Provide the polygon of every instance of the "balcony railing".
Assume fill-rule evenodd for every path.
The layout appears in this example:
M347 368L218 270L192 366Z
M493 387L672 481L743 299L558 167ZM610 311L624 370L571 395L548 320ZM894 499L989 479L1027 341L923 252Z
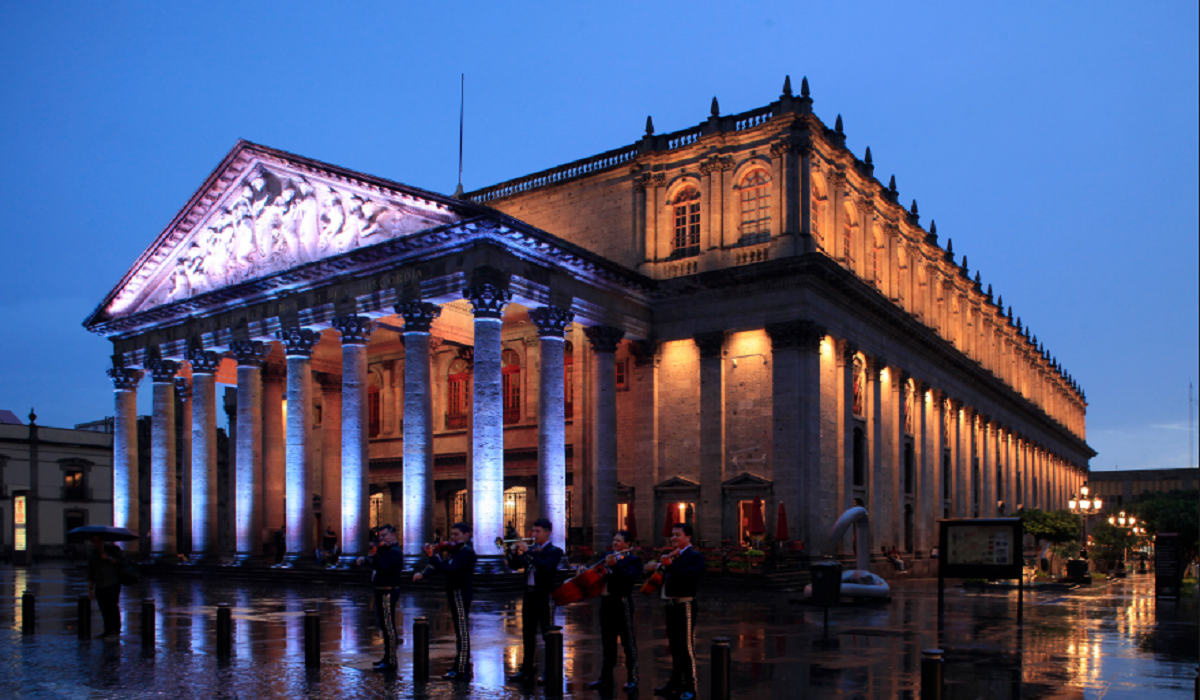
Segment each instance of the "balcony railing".
M466 429L468 422L468 415L464 414L446 414L445 418L447 430L453 430Z
M505 408L503 414L503 422L505 425L518 424L520 421L520 408Z

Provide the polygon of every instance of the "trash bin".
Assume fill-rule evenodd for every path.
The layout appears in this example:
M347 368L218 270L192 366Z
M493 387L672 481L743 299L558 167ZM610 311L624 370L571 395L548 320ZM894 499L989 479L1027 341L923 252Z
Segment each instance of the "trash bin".
M812 584L812 593L811 600L814 604L827 607L837 605L839 600L842 580L842 565L835 561L823 561L811 565L810 569Z
M1076 581L1083 582L1089 579L1088 570L1089 561L1085 559L1074 559L1066 561L1067 578Z

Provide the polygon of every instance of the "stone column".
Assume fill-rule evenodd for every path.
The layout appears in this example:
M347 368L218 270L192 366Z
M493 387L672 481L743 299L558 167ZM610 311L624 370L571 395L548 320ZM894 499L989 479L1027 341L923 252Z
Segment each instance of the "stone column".
M979 477L981 481L979 488L980 497L979 508L979 517L993 517L996 503L995 486L995 437L994 424L988 416L981 416L978 434L981 444L978 449L980 461Z
M292 564L310 560L315 550L313 532L314 523L312 501L309 433L311 421L312 402L311 355L320 335L318 331L298 327L281 330L277 335L284 345L287 363L286 468L285 484L286 494L286 547L285 563Z
M342 376L322 372L313 372L314 378L320 386L322 399L322 420L320 428L321 454L320 488L322 524L339 533L339 541L346 551L345 543L340 539L343 530L342 505L343 496L342 443L343 418L342 411ZM323 536L323 531L317 534L318 540Z
M260 341L235 341L232 348L237 360L237 417L234 514L236 561L243 563L262 560L263 552L263 422L261 365L271 348Z
M538 416L538 515L548 519L555 525L551 540L555 545L565 549L566 538L570 525L566 520L566 482L564 364L565 329L572 322L574 315L570 309L547 306L529 310L529 316L537 326L539 341Z
M403 544L405 555L418 556L424 543L432 541L435 496L433 466L433 403L435 387L431 377L431 324L440 314L440 307L431 303L413 300L396 304L396 312L404 318L403 342L405 351L404 362L403 450ZM446 532L454 523L449 523Z
M892 392L884 387L884 374L888 367L886 358L876 356L868 357L867 372L868 380L867 391L868 485L867 509L871 515L872 543L876 550L881 545L891 545L895 543L893 524L895 508L895 493L888 488L888 478L894 475L895 465L891 463L892 440L885 426L885 419L890 427L892 410L884 404L890 401Z
M377 325L368 318L359 316L335 317L333 325L342 335L342 385L340 399L340 465L336 498L340 499L339 509L343 553L355 557L366 554L369 534L369 466L367 341ZM337 521L328 516L325 521L333 523ZM327 413L325 421L332 420ZM335 499L333 493L328 498Z
M722 525L722 483L724 479L725 433L724 372L723 347L726 333L722 330L694 335L694 340L699 350L699 375L700 502L697 507L697 538L711 541L717 546L723 538ZM771 514L764 513L768 520Z
M948 434L950 454L950 507L951 517L966 517L965 496L962 491L964 480L962 474L963 466L962 403L953 399L948 399L945 409L950 413Z
M659 481L659 416L657 343L652 340L633 340L630 345L634 360L634 459L637 466L634 475L635 501L634 509L639 539L651 544L656 543L656 533L660 531L655 527L654 488Z
M219 458L217 471L218 551L223 562L227 558L236 560L236 508L237 496L236 492L237 448L237 420L238 416L236 387L225 387L223 391L223 405L227 418L227 431L226 458L223 467Z
M217 412L215 375L222 359L218 354L198 348L191 348L186 355L193 372L191 505L192 543L191 560L195 563L210 563L219 559L217 549L217 449L216 428Z
M193 402L191 380L186 377L176 377L175 382L176 393L180 402L178 408L181 418L178 428L180 446L178 477L175 482L180 492L176 502L178 510L176 515L177 539L177 550L188 553L192 551L191 507L192 435Z
M157 358L149 364L152 378L151 507L150 537L152 557L157 560L168 560L176 554L176 437L175 414L175 375L178 370L178 362Z
M503 408L501 362L501 332L503 312L512 296L500 272L488 268L479 268L475 272L471 287L464 290L464 297L471 301L474 313L474 364L472 404L471 470L472 476L470 498L475 539L484 547L503 535L504 449Z
M615 366L615 352L624 335L623 329L607 326L594 326L583 329L593 349L592 402L592 428L593 442L592 463L593 489L592 546L598 551L606 550L616 529L617 505L617 432Z
M817 538L817 533L825 534L841 513L837 506L836 461L822 462L822 423L821 348L827 331L815 321L801 321L799 344L800 413L802 468L798 506L804 514L809 537Z
M129 368L114 368L107 371L113 383L115 398L115 409L113 451L113 526L126 528L135 533L139 532L137 486L138 454L136 402L138 385L142 376L142 371ZM138 552L138 540L122 543L127 552Z
M273 542L273 532L286 523L285 511L286 493L286 443L283 407L286 373L278 364L265 364L260 371L262 382L262 421L263 487L261 491L261 505L263 516L261 538L262 542Z

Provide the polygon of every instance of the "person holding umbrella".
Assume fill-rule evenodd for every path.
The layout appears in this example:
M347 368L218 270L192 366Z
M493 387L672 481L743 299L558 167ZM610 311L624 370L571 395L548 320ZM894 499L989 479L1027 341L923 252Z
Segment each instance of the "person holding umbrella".
M126 571L128 565L124 552L111 542L136 540L137 536L125 528L102 526L86 526L71 530L68 534L68 541L89 541L93 548L88 565L89 598L95 600L103 618L104 631L96 637L101 638L119 635L121 626L119 600L122 582L130 576Z

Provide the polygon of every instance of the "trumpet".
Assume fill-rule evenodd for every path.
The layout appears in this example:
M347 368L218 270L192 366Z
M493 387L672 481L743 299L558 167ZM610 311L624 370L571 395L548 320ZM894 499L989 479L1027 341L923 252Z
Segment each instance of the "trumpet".
M496 537L494 541L495 546L499 549L506 552L506 554L511 554L513 549L517 543L522 542L527 544L531 544L534 542L533 538L518 538L509 540L505 540L500 537Z

